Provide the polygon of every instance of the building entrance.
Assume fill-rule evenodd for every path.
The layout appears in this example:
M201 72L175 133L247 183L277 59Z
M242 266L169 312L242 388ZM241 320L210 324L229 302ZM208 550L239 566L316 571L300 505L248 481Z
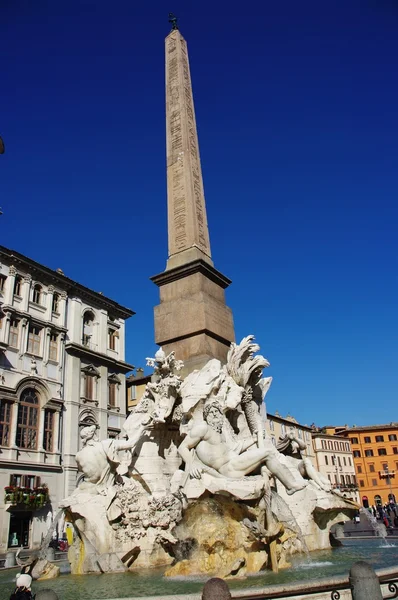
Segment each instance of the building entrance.
M19 547L29 548L30 538L30 533L32 518L32 512L12 512L10 516L10 522L8 542L8 548Z

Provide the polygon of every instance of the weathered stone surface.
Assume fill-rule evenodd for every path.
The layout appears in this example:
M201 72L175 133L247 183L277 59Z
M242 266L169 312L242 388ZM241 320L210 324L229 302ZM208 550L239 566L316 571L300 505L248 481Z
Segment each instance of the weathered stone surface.
M254 512L244 505L219 496L198 501L188 508L183 519L174 532L179 539L187 539L195 541L194 549L190 557L179 562L167 570L165 574L170 577L180 575L215 575L224 578L254 573L266 567L268 560L268 555L265 544L258 541L243 523L244 518L256 519Z
M50 562L45 559L39 559L33 567L31 574L32 578L35 579L42 580L53 579L59 576L60 572L60 568L56 565Z

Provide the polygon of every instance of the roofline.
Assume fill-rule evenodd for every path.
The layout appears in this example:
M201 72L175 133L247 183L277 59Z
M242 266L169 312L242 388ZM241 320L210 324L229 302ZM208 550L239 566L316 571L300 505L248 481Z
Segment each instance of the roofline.
M49 268L18 252L0 245L0 256L4 255L15 263L23 264L32 270L35 270L46 277L47 279L58 283L61 288L73 295L85 297L94 301L94 303L111 308L113 312L118 313L118 316L126 319L136 314L133 310L123 306L108 297L101 294L73 280L65 275L61 274L54 270Z
M293 421L290 420L279 415L272 414L267 412L267 417L270 417L274 419L278 419L287 423L294 427L294 426L298 426L303 429L305 429L311 432L312 428L309 426L300 424L300 423Z

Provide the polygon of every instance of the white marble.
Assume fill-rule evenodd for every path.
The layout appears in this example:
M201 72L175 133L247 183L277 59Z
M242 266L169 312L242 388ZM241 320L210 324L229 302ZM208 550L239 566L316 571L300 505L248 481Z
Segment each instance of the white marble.
M160 349L153 358L146 359L155 372L142 398L124 424L125 440L97 440L95 427L82 429L83 447L76 455L76 461L83 476L78 488L63 504L85 546L84 558L76 545L72 568L74 572L89 572L97 569L103 554L116 557L105 561L107 565L119 564L118 559L128 568L168 565L181 555L180 544L190 544L197 526L195 513L189 510L209 498L229 498L228 502L251 502L246 507L252 511L245 536L259 532L259 555L249 558L254 572L262 563L267 541L279 538L282 550L278 560L276 553L269 562L285 564L285 555L302 547L304 537L311 549L327 547L329 526L338 519L343 520L353 506L331 492L327 483L305 455L306 447L291 430L280 442L278 451L265 431L264 416L266 412L264 399L272 380L262 377L263 369L270 365L258 352L259 348L251 335L238 344L232 344L225 365L215 358L182 380L178 373L184 365L175 359L173 352L167 355ZM197 565L206 565L206 543L196 550ZM195 572L195 562L189 561L171 569L170 573L183 572L188 563L188 573ZM233 535L229 542L227 572L234 561ZM190 514L188 530L183 528L184 514Z

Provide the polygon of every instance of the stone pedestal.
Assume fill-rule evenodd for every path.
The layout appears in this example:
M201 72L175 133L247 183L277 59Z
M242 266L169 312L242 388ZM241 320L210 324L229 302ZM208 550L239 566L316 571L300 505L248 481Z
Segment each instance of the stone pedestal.
M205 261L197 260L167 271L151 278L160 289L160 305L155 307L155 340L167 354L174 350L177 359L184 361L184 375L205 365L209 359L216 358L225 364L229 347L234 338L234 331L232 311L225 304L225 289L231 281Z

